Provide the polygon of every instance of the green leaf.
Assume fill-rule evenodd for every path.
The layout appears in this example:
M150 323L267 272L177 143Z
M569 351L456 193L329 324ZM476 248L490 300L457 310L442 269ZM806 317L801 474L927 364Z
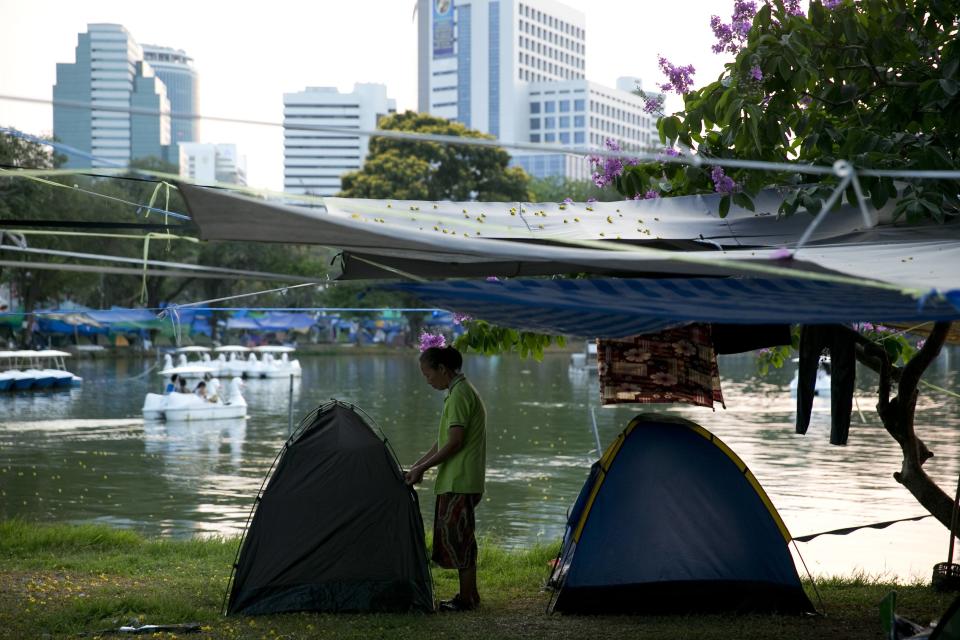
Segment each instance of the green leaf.
M662 118L660 124L662 127L662 132L670 142L677 139L680 122L678 118L673 116Z
M715 108L715 114L714 119L718 120L718 124L723 125L727 123L727 122L721 119L725 117L725 109L728 103L733 96L736 95L736 89L733 87L728 87L723 93L716 103Z
M778 63L778 73L785 83L790 83L793 73L789 65L785 59L781 57Z
M751 198L745 193L741 191L734 194L733 197L733 202L739 206L743 208L747 209L751 211L755 211L755 207L753 202Z
M728 215L731 203L730 195L724 195L721 199L719 205L719 214L720 218L724 218Z
M948 78L943 78L939 80L940 86L947 95L952 97L957 94L958 90L960 90L960 83L952 79Z

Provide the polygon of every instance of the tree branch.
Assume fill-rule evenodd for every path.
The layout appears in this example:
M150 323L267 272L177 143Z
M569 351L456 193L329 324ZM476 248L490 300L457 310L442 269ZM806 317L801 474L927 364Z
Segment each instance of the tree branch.
M939 354L948 334L951 324L950 322L936 322L930 334L919 351L903 368L898 390L900 396L907 396L914 395L922 374Z

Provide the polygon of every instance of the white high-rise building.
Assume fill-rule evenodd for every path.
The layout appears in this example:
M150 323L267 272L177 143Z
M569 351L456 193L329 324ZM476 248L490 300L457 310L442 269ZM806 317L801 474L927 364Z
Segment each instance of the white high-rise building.
M553 0L419 0L418 110L459 122L507 141L517 141L522 122L515 116L525 105L526 85L531 82L574 80L584 78L585 62L585 19L583 13Z
M555 143L568 147L604 148L607 140L614 140L623 150L644 150L652 148L658 143L655 117L645 112L643 98L632 92L640 87L640 80L632 77L620 77L615 89L582 80L531 83L527 88L526 120L520 125L525 127L519 138L534 143ZM522 167L532 176L539 178L558 175L578 180L590 178L591 170L588 160L582 156L568 154L516 153L513 162Z
M89 24L87 32L79 34L75 62L57 64L57 81L53 89L54 103L54 135L64 143L98 159L68 153L67 167L126 165L134 158L153 157L165 159L171 136L170 105L165 86L144 59L142 49L122 25L115 24ZM88 104L92 107L76 106Z
M198 184L228 183L242 185L247 185L246 172L246 157L238 153L236 144L211 144L186 142L179 144L179 174Z
M356 83L351 93L341 93L334 87L308 87L304 91L284 94L284 191L291 193L324 196L335 195L341 188L340 176L345 172L360 169L367 154L369 137L364 135L345 135L334 132L310 130L310 126L329 126L347 129L376 129L380 117L397 112L395 100L388 98L385 85L370 83Z
M418 0L418 109L491 134L505 142L537 142L602 148L605 136L621 141L625 149L649 145L657 133L652 118L643 112L643 100L632 94L634 78L624 80L629 87L608 88L585 80L585 14L553 0ZM536 176L559 175L576 179L588 177L588 166L584 157L559 154L515 154L515 162Z

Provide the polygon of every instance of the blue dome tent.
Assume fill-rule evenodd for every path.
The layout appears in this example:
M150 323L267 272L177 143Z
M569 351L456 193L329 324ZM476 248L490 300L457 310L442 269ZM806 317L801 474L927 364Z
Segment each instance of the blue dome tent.
M567 613L670 613L727 611L797 613L816 611L803 589L787 546L792 538L769 499L744 463L720 440L696 423L673 417L641 415L634 418L593 467L569 515L562 549L549 583L557 589L551 609Z

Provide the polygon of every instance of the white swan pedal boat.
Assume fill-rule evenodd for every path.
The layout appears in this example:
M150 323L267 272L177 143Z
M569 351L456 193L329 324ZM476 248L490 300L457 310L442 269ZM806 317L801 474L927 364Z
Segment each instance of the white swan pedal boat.
M821 356L819 360L816 374L814 392L814 397L825 397L829 398L831 395L831 362L829 357L825 356ZM789 385L790 398L795 398L797 394L797 389L799 381L799 367L794 371L794 376ZM795 358L793 362L799 362L799 358Z
M229 384L225 398L218 397L214 402L193 393L174 392L167 394L147 393L142 411L145 420L163 420L167 422L187 422L207 420L245 418L247 414L247 404L242 393L244 382L238 377L234 377Z

